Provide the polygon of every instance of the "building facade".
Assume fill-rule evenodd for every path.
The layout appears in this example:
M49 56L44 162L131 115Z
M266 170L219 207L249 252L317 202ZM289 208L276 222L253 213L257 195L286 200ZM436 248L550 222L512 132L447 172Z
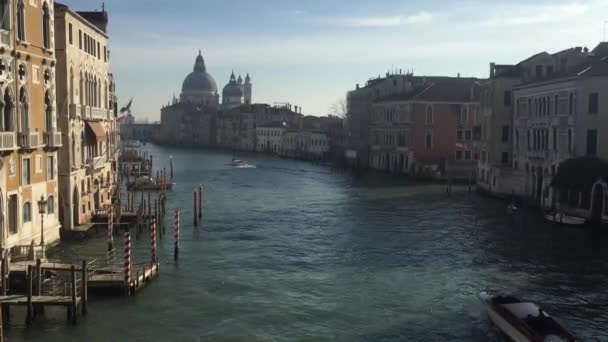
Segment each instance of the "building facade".
M59 186L61 191L60 216L63 228L67 230L72 230L79 226L90 225L95 212L111 205L111 198L116 185L116 164L117 148L114 86L109 64L108 14L104 11L94 12L77 12L64 5L55 4L57 71L57 91L60 99L59 108L59 124L63 133L63 148L60 152Z
M373 105L371 121L371 139L370 168L425 177L438 178L475 179L479 154L480 125L479 108L479 91L478 80L472 78L426 77L409 77L406 89L401 93L393 95L377 100Z
M284 132L282 138L280 155L285 157L298 159L313 160L321 160L325 158L330 150L329 139L326 133L317 131L294 130Z
M277 154L281 152L283 148L282 145L283 139L283 135L286 130L286 126L281 122L272 122L267 124L256 127L256 133L257 141L256 150L257 152L272 153Z
M3 96L0 101L2 109L0 140L0 151L2 155L0 166L0 235L2 248L9 248L21 245L48 245L58 241L60 225L58 214L57 150L62 144L60 131L57 126L56 117L57 110L56 105L55 70L54 5L52 0L36 1L11 0L2 2L0 17L3 18L0 34L0 90ZM47 200L42 211L39 205L41 200Z

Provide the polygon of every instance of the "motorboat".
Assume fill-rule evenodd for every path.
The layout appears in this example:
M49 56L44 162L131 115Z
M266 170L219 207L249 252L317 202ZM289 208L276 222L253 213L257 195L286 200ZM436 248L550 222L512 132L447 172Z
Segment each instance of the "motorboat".
M237 159L232 159L232 165L235 166L243 165L245 163L241 160Z
M554 212L556 213L549 213L544 215L545 220L547 221L564 225L579 226L586 224L586 219L584 218L567 215L563 213Z
M497 328L515 342L571 342L576 341L576 338L547 313L534 303L519 299L513 296L507 295L495 294L485 291L480 293L479 297L486 309L489 318Z

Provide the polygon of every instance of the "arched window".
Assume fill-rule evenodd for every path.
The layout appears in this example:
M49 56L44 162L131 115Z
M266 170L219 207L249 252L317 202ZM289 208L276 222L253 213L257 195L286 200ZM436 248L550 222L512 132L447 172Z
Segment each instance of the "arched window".
M31 222L32 218L31 214L31 206L30 202L25 202L23 206L23 221L24 223Z
M426 112L426 124L428 125L432 125L433 123L433 109L432 105L427 105Z
M50 29L50 13L49 8L47 3L46 1L43 5L43 21L42 25L43 33L43 44L44 48L49 49L51 48Z
M72 168L73 167L75 167L76 163L76 145L74 133L72 131L71 140L71 152L70 159Z
M80 165L83 165L85 162L85 142L84 135L81 131L81 136L80 153L81 157L80 161ZM84 186L82 186L82 190L84 191Z
M14 107L15 109L14 101L11 90L8 86L4 92L3 101L1 102L2 114L2 127L1 127L3 131L15 131Z
M20 108L21 112L21 133L25 133L29 131L29 102L27 92L25 89L25 87L21 87L19 95Z
M55 212L55 203L54 196L49 196L47 202L47 214L54 214Z
M0 0L0 29L7 31L11 31L10 20L11 16L10 9L10 5L11 1L9 0Z
M45 92L45 103L46 123L46 128L48 132L52 131L53 125L53 114L52 116L53 109L51 96L49 90L48 90L46 91Z
M17 36L19 40L24 41L26 40L26 36L25 27L26 29L25 20L25 5L23 0L17 0Z
M84 77L82 71L80 72L79 85L79 99L80 105L84 105Z

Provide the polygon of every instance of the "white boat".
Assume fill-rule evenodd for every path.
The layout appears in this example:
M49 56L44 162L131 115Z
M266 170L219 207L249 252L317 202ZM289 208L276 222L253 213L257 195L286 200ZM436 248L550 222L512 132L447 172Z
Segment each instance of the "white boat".
M583 225L586 223L586 219L584 218L566 215L563 213L550 213L544 215L545 220L555 223L566 225L578 226Z
M232 165L235 166L243 165L245 163L241 160L237 159L232 159Z
M496 327L511 339L516 342L572 342L577 339L547 313L535 304L530 302L524 301L512 296L492 294L484 291L479 296L487 311L489 319L493 322Z

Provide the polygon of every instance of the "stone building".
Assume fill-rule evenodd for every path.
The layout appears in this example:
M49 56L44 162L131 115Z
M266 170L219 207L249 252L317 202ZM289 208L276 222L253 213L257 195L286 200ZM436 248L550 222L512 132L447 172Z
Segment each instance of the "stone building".
M313 160L321 160L325 158L330 151L329 138L325 132L304 130L289 130L283 133L282 139L280 155L285 157L298 159Z
M59 239L58 199L57 150L62 144L60 131L57 126L57 112L55 80L55 69L54 6L52 0L33 1L17 0L2 1L0 8L1 27L0 34L0 105L2 113L0 117L0 243L3 249L21 245L50 245ZM45 199L44 214L39 214L41 201Z
M436 178L475 179L479 155L480 123L479 112L479 80L472 78L428 77L415 77L410 75L406 80L403 92L377 99L373 105L370 125L371 149L369 167L376 169L399 173Z
M60 150L60 173L59 182L61 193L60 213L63 229L72 230L79 226L89 225L96 212L111 205L111 197L116 185L116 156L117 152L115 102L112 96L114 86L110 71L108 43L108 16L106 11L82 12L75 11L62 4L55 4L57 70L57 91L62 103L59 103L59 124L63 133L64 148Z
M522 77L523 83L513 88L514 109L513 169L524 174L524 182L514 190L519 194L535 198L546 205L550 205L550 183L560 164L565 160L579 156L596 156L604 160L608 159L608 138L600 133L608 131L608 55L605 48L607 43L602 43L592 51L580 48L568 49L555 54L541 53L534 56L521 63L523 72Z
M275 121L261 125L256 128L257 145L256 150L258 152L272 153L277 154L281 152L282 150L283 135L287 129L285 122Z

